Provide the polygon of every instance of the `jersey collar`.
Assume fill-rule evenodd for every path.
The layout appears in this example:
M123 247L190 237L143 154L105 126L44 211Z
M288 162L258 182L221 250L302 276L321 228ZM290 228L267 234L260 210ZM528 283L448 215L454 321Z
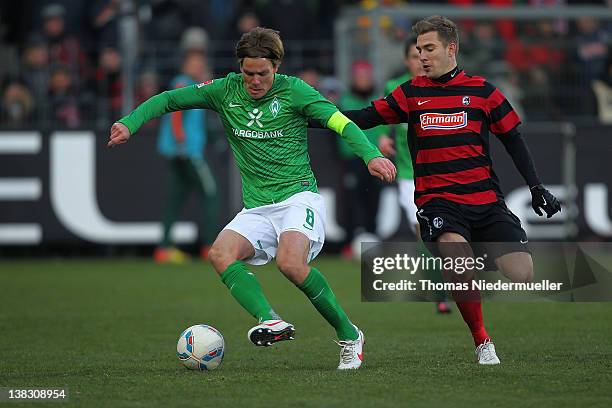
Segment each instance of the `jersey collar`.
M463 75L463 70L459 69L457 65L455 68L443 75L435 79L430 80L433 82L436 83L448 84L451 81Z

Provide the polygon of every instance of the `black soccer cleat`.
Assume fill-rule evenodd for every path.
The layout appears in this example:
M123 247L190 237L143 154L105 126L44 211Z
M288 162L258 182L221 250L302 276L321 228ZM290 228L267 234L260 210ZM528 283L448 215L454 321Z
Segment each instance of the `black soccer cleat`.
M249 340L256 346L265 347L270 346L276 342L294 339L295 329L293 325L282 320L266 320L249 330L248 335Z

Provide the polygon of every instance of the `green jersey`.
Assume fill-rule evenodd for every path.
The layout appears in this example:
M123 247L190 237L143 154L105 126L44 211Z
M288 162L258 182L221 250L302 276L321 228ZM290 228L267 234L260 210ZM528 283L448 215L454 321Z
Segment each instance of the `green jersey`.
M403 123L395 126L395 139L397 175L401 179L414 179L414 175L412 162L407 140L407 124ZM385 86L385 95L389 94L399 86L412 78L407 72L406 74L388 81ZM391 127L387 126L387 133L389 135Z
M164 92L149 99L127 116L120 120L133 134L147 121L168 112L189 109L201 108L215 110L219 115L241 176L243 199L246 209L280 202L299 192L306 191L318 192L316 180L311 169L307 146L307 125L309 117L329 126L330 118L339 110L302 80L294 77L276 74L271 88L265 96L254 100L246 91L241 74L230 73L226 77L187 87ZM372 145L358 128L352 123L343 127L342 137L346 140L357 155L367 162L373 158L382 156L376 147Z
M339 107L344 111L349 110L357 110L368 106L370 102L371 98L363 98L351 93L345 93L340 99L338 103ZM344 140L338 138L338 148L339 154L342 159L354 159L356 156ZM368 139L372 144L377 146L379 137L383 134L384 130L382 127L378 126L370 129L364 130L364 133Z

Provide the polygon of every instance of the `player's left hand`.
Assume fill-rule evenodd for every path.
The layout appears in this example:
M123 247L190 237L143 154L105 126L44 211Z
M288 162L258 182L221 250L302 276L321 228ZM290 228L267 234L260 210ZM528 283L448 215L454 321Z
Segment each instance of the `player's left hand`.
M543 216L542 209L546 214L548 218L552 217L556 213L561 211L561 206L557 198L550 193L544 186L540 184L535 186L530 189L532 197L532 207L539 216Z
M381 157L377 157L370 160L367 165L370 174L388 183L392 182L396 178L397 171L393 163L388 159Z

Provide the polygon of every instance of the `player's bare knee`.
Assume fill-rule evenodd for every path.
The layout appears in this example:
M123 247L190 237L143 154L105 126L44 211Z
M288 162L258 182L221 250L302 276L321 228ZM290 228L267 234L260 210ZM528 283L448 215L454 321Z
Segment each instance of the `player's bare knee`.
M533 280L533 270L528 270L522 269L514 268L510 271L503 274L508 277L512 282L517 283L527 283Z
M304 281L307 276L309 268L299 260L294 259L293 257L281 255L277 257L276 261L278 269L292 282L295 284L300 284Z
M451 232L445 232L437 240L437 248L442 257L447 258L473 258L474 256L471 246L463 236L457 233Z
M496 261L498 268L502 274L513 282L518 283L527 283L532 281L534 276L533 262L530 254L526 253L511 253L498 258Z
M534 277L533 267L529 269L525 272L524 282L532 282Z
M223 262L222 263L223 256L222 251L214 245L210 248L209 253L209 260L215 270L219 273L221 273L220 268Z
M523 283L527 283L533 281L534 275L533 265L530 255L528 259L523 260L521 267L521 272L519 273L519 277Z
M216 245L213 245L209 252L209 259L215 270L220 274L227 269L230 264L237 259L232 259L231 254L227 250Z

